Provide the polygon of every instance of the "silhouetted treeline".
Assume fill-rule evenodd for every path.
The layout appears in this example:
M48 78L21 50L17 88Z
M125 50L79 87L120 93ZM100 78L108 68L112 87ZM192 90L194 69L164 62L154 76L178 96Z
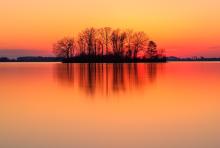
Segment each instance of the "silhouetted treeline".
M65 58L64 62L147 62L154 61L152 62L162 61L166 61L165 50L163 49L158 50L157 45L154 41L150 40L144 32L135 32L131 30L127 30L113 29L109 27L106 27L97 29L93 28L88 28L80 32L77 37L73 38L66 37L58 41L54 44L53 49L54 52L57 57L61 57Z
M59 57L42 57L38 56L40 57L19 57L17 58L17 62L59 62L63 60L63 58Z
M167 61L220 61L220 58L213 58L199 57L195 56L193 57L179 58L181 57L169 56L171 57L167 57Z
M19 57L15 59L11 59L6 57L0 57L0 62L59 62L63 61L63 58L57 57L39 57L41 56L37 57L32 57L32 56L30 57Z
M0 62L8 62L12 61L12 60L6 57L0 57Z

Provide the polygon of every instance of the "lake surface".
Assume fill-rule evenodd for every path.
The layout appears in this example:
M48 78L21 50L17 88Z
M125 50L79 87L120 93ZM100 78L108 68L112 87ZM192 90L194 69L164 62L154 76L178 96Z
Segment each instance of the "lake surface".
M220 62L171 62L162 64L72 64L50 63L0 63L0 147L3 148L220 148Z

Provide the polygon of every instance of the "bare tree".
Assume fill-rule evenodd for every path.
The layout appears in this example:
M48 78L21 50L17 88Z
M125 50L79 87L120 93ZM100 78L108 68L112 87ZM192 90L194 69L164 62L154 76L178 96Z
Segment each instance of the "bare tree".
M124 48L126 36L126 33L124 32L120 33L122 32L118 29L113 31L111 36L112 46L113 51L114 55L118 56L122 56L124 52Z
M134 33L134 37L133 44L134 48L133 46L134 49L133 54L134 58L137 58L138 52L142 50L145 50L148 39L146 34L143 32L136 32L138 33Z
M112 45L112 49L114 54L118 54L119 50L118 52L118 46L119 34L119 30L115 30L112 32L111 39Z
M81 55L85 55L86 53L86 47L87 49L86 44L86 42L85 37L83 33L79 33L77 43L78 43L79 53Z
M153 41L149 41L148 46L147 52L150 58L152 58L156 57L158 52L157 49L157 44Z
M121 56L123 56L124 52L125 48L124 50L126 37L126 32L122 32L120 35L119 47L120 55Z
M108 27L105 27L104 30L104 35L105 47L106 55L108 55L109 51L109 45L111 41L111 36L112 28Z
M134 34L133 30L128 29L127 31L126 29L126 46L125 44L127 51L126 52L126 56L130 58L132 58L132 54L133 44L134 38Z
M106 40L105 37L106 37L105 33L105 29L104 28L100 28L99 30L98 28L98 36L97 34L98 45L99 55L101 51L101 54L103 57L104 53L104 48Z
M58 41L57 40L57 44L56 42L53 47L53 51L57 57L61 57L69 59L70 58L74 55L75 45L75 43L74 38L70 38L66 37L62 39Z
M89 56L97 54L96 53L96 30L93 28L88 28L83 31L83 32L85 39L85 41L87 45L86 45L87 47L87 51Z

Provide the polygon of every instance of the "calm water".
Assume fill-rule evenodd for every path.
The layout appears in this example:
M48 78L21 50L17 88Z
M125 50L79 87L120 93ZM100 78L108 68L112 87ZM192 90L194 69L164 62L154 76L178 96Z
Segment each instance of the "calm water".
M0 64L0 148L220 148L220 62L200 63L184 62L186 63L146 64L73 64L47 63L4 63Z

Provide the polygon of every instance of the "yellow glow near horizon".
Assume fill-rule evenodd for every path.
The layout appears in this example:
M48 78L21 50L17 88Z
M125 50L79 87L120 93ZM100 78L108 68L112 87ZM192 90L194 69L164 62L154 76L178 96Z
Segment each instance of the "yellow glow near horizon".
M1 15L0 32L1 36L0 41L0 49L38 49L51 50L52 45L56 40L65 36L70 36L77 33L84 28L93 26L98 27L109 26L115 28L129 28L140 31L145 31L151 39L156 40L159 46L167 49L168 54L177 55L192 55L196 54L207 55L220 55L220 45L219 41L220 31L219 27L220 25L220 0L188 0L184 1L168 0L167 1L159 0L150 1L144 0L110 0L112 1L94 0L91 1L87 0L40 0L36 1L32 0L8 0L0 2L0 17Z

